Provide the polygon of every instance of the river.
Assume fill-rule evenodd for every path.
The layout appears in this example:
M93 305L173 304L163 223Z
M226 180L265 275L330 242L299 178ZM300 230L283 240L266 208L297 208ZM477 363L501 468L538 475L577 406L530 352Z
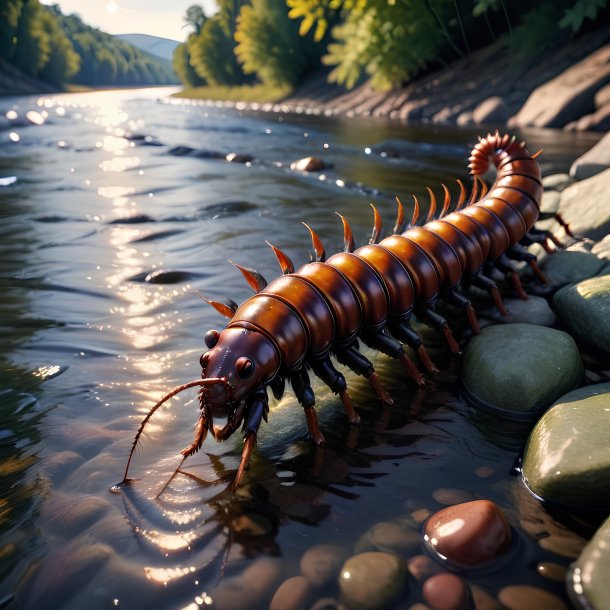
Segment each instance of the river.
M571 560L541 548L519 525L524 510L535 519L555 521L511 473L528 428L490 421L463 403L456 384L459 361L432 345L443 372L419 391L393 362L377 357L377 367L397 404L383 410L361 378L347 377L362 424L350 428L337 399L320 385L314 385L327 448L316 451L307 440L303 412L290 393L273 405L243 487L236 496L222 492L241 455L239 435L220 445L210 438L159 498L157 494L179 461L179 451L191 441L198 412L194 389L159 410L146 429L132 467L136 483L117 495L108 490L121 479L134 434L147 411L166 390L197 377L205 331L223 326L223 319L198 296L243 300L252 292L227 259L259 269L268 280L280 272L265 239L280 247L298 264L308 261L311 245L303 220L317 231L329 252L340 248L342 232L335 210L349 217L359 244L368 239L372 218L369 202L375 201L389 229L395 216L394 193L408 203L413 192L426 202L425 186L453 185L466 175L465 163L478 131L272 112L241 112L232 108L169 99L168 90L150 89L0 99L0 260L2 333L0 431L0 608L117 608L195 609L215 602L217 608L266 608L279 581L298 574L301 555L315 543L333 543L349 552L376 523L403 522L416 530L415 517L457 499L489 498L505 509L518 536L508 569L471 575L469 580L494 594L506 584L533 584L565 599L562 583L540 577L535 567L543 561L566 567ZM521 132L531 150L543 149L543 172L563 171L598 138L554 131ZM289 170L290 162L314 154L333 166L309 175ZM230 163L219 157L231 152L252 157L247 163ZM318 598L337 596L335 584L317 591ZM400 608L421 600L415 586Z

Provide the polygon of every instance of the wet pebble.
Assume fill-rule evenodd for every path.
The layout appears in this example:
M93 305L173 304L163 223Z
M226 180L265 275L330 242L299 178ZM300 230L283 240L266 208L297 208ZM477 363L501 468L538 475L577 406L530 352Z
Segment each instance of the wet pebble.
M309 610L345 610L338 601L332 598L322 598L317 601L311 606Z
M192 279L192 274L183 271L161 270L156 270L145 276L144 281L151 284L173 284L178 283Z
M476 610L507 610L496 598L483 588L477 585L470 585L471 592Z
M586 543L584 539L576 535L563 536L559 535L550 535L539 540L538 542L541 548L548 550L558 555L572 559L576 559L580 554Z
M422 508L416 510L412 512L411 517L415 523L420 524L424 522L430 515L431 511L426 508Z
M504 303L508 311L508 315L502 316L499 312L491 310L488 317L496 322L505 324L512 323L523 323L534 324L542 326L552 326L556 321L556 317L545 298L529 294L527 300L517 299L505 299Z
M443 573L431 577L423 584L423 594L424 598L432 610L473 610L473 602L467 582L463 578L451 573Z
M404 588L407 580L407 571L403 560L395 554L382 552L365 552L351 557L346 561L341 569L339 581L343 602L352 610L380 610L390 605Z
M431 610L428 606L422 603L417 603L410 606L409 606L408 610Z
M251 155L243 154L233 152L229 153L225 156L226 161L233 163L243 163L241 164L249 163L253 161L253 157Z
M401 525L389 522L383 522L374 526L370 531L370 539L376 548L382 551L396 552L402 554L419 551L421 542L419 533L410 529L405 525Z
M481 567L507 552L511 545L512 535L510 525L501 509L493 502L486 500L478 500L448 507L436 513L429 518L424 529L424 539L430 550L445 558L456 567L468 568Z
M531 610L535 608L537 610L568 610L566 604L558 597L548 591L529 585L515 585L503 588L500 592L499 597L500 602L510 610Z
M329 167L321 158L310 156L305 158L300 159L291 163L290 167L292 170L304 172L312 172L319 171L328 167Z
M426 555L420 554L422 555L417 555L409 559L407 563L407 568L411 575L419 582L423 582L434 575L441 574L444 570L439 565Z
M296 576L287 579L280 585L272 599L268 610L306 610L313 596L311 584L304 576Z
M550 562L541 562L536 566L536 570L538 574L549 580L559 582L565 582L566 578L567 570L566 568L558 564Z
M301 572L313 586L320 587L330 582L336 578L343 563L347 557L347 552L339 546L333 545L321 544L310 547L304 554L301 560L300 565Z
M452 505L467 502L473 500L472 494L460 489L446 487L448 488L439 488L432 494L433 498L440 504L447 505Z
M488 478L495 474L496 470L493 468L489 466L482 466L475 469L474 472L478 477L483 478Z

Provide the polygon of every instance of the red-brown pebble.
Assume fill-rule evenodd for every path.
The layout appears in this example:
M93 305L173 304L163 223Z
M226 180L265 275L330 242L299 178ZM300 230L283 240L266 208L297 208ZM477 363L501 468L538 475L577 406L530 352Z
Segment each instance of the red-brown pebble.
M436 563L426 555L416 555L408 560L407 567L412 576L418 581L422 582L435 575L443 572L443 569Z
M500 591L499 600L510 610L568 610L566 604L557 596L545 590L535 587L527 585L516 585L506 587Z
M304 576L296 576L287 579L280 585L270 603L269 610L305 610L309 607L309 603L312 599L312 592L310 583Z
M423 595L425 600L432 610L473 610L472 599L468 584L463 578L451 573L443 573L431 577L424 583L423 590Z
M460 489L454 488L438 488L432 495L433 497L438 503L446 505L453 505L459 503L463 503L473 500L472 494Z
M536 569L538 574L549 580L559 582L565 582L567 573L567 569L565 567L555 563L549 562L542 562L537 565Z
M482 566L506 552L511 546L512 535L510 526L501 509L493 502L486 500L478 500L448 507L436 513L429 518L424 529L424 540L432 550L445 558L457 567L469 568Z
M478 476L482 478L487 478L491 476L496 473L495 469L489 466L483 466L476 468L474 472Z

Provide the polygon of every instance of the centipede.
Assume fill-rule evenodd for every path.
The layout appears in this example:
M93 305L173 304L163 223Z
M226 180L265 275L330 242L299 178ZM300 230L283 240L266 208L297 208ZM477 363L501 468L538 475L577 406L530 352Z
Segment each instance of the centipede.
M316 376L339 397L350 424L361 421L351 401L345 376L335 366L333 359L355 374L367 379L376 397L389 406L393 401L371 363L360 351L361 343L402 363L409 378L420 386L439 371L411 323L411 316L440 332L452 354L460 354L460 347L446 318L436 308L441 301L461 310L474 334L479 333L478 315L463 289L469 285L486 291L501 314L507 313L498 284L490 277L499 271L507 277L509 286L522 298L527 298L515 265L518 260L529 265L540 282L547 282L528 246L538 242L548 251L563 245L550 233L536 228L543 190L537 152L533 156L517 138L497 132L478 139L467 164L474 181L470 194L459 179L460 194L456 204L444 184L442 208L431 188L427 217L420 219L420 203L415 196L411 222L406 222L404 206L397 196L397 217L390 236L382 238L382 218L373 204L373 230L368 244L357 248L347 217L337 213L343 227L344 250L327 257L321 238L306 223L315 256L297 270L287 254L268 241L283 273L269 284L258 271L234 263L255 293L240 305L201 297L229 321L223 331L209 330L203 339L207 348L200 357L201 378L182 384L163 396L148 412L135 435L121 485L134 482L128 476L131 461L146 424L163 404L186 389L197 387L199 413L193 441L181 451L182 459L174 477L186 459L199 451L209 433L216 441L226 440L241 428L243 443L240 462L231 487L239 487L256 444L259 427L269 417L269 390L278 401L289 384L304 412L310 438L317 446L325 443L318 420L310 375ZM489 188L481 176L493 165L496 179ZM405 346L412 348L425 375L408 355ZM559 216L555 217L570 236L569 228ZM214 425L215 420L223 419L223 425Z

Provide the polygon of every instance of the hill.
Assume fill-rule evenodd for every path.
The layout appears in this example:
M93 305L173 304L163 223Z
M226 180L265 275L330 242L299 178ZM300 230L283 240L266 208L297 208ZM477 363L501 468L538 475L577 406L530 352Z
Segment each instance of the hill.
M171 62L174 49L178 46L179 42L170 39L144 34L133 33L131 34L125 34L115 35L114 37L130 44L137 48L156 56Z

